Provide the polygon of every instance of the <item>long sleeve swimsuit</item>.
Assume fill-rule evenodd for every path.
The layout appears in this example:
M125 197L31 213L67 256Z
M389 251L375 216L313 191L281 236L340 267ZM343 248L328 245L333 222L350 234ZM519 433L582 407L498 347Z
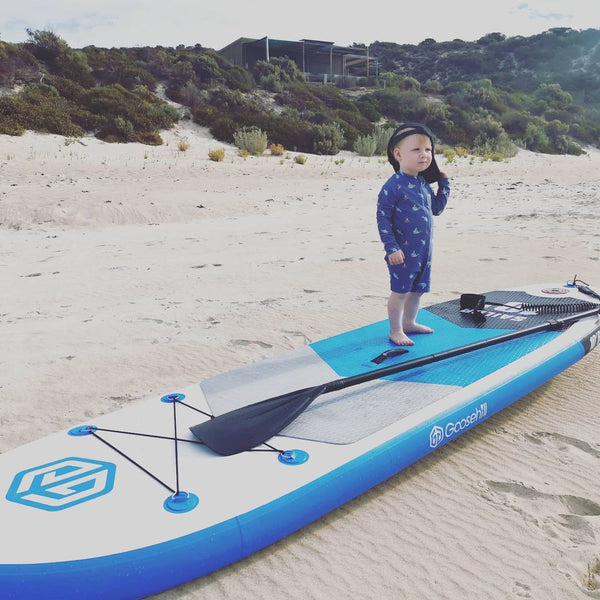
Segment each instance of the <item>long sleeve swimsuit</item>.
M390 283L392 291L399 293L416 292L420 293L430 291L433 216L441 214L445 208L450 194L449 180L446 178L439 180L437 193L434 193L430 185L420 176L411 176L398 171L384 184L378 196L377 221L380 237L385 247L386 259L390 273ZM401 249L406 257L402 265L390 265L387 256Z

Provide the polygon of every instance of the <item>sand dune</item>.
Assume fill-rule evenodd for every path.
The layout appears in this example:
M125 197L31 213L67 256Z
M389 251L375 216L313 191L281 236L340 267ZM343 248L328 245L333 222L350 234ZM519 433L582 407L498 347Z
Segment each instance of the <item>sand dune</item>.
M347 152L332 158L309 155L304 166L287 157L238 158L234 149L212 140L202 128L184 125L166 134L164 146L108 145L92 138L74 141L51 135L0 136L0 248L2 345L0 351L0 452L151 395L166 393L232 368L386 317L387 277L374 218L376 195L392 169L382 158L361 158ZM600 560L600 460L599 427L600 352L596 352L520 402L373 490L302 531L240 563L156 597L164 600L285 599L553 599L600 597L583 585L588 568ZM433 288L425 303L527 282L568 281L576 275L600 287L600 150L580 157L553 157L525 152L502 164L462 158L444 167L454 179L450 205L436 222ZM207 151L225 146L225 161L210 162ZM182 138L191 145L185 153L176 148Z

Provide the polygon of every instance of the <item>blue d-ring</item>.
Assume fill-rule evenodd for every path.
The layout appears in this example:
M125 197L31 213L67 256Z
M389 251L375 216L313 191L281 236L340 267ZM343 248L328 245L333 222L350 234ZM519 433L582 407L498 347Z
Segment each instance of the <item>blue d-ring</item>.
M307 462L309 458L309 454L305 451L297 449L287 450L278 454L278 460L282 463L288 465L298 465Z
M68 431L68 434L72 436L83 436L92 434L96 432L97 427L93 425L86 425L82 426L76 427Z
M168 512L177 513L184 513L192 510L199 504L199 498L195 494L183 491L179 491L170 496L164 501L163 506Z
M166 395L161 398L161 402L168 403L173 403L182 401L185 397L185 395L180 393L172 393Z

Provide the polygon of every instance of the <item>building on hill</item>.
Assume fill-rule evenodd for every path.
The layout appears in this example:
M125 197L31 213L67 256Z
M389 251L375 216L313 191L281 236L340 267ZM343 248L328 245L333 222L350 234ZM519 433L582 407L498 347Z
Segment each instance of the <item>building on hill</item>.
M261 60L269 62L273 57L286 58L293 60L309 82L336 83L342 81L354 81L361 78L370 77L379 77L379 63L377 58L370 56L369 47L349 47L337 46L333 42L304 39L297 41L278 40L265 37L261 39L240 38L218 51L231 62L251 70L257 61Z

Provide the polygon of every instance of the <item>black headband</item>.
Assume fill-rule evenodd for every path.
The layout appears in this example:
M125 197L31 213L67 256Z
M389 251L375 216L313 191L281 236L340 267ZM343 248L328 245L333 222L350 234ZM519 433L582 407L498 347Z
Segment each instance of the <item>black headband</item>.
M433 183L439 181L440 177L440 171L435 160L435 147L432 133L426 126L418 123L404 123L395 129L389 140L387 150L388 160L396 172L399 171L400 166L393 154L394 149L400 140L411 135L417 134L421 134L426 136L430 139L432 147L432 161L429 167L425 170L419 173L429 183Z

